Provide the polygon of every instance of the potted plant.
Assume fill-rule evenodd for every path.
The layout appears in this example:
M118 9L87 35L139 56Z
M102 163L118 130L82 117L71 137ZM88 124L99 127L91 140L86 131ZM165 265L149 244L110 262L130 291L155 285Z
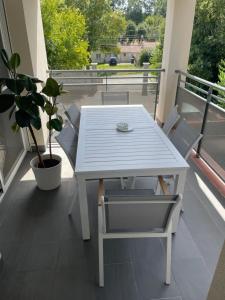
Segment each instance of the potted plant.
M62 117L58 114L57 101L57 97L63 93L62 85L60 85L52 78L48 78L45 86L41 92L47 95L51 100L45 99L44 111L47 113L48 117L47 127L49 131L49 154L42 155L43 163L44 161L45 169L40 166L38 157L33 158L30 163L36 178L39 188L43 190L50 190L56 188L60 185L61 181L61 157L58 155L52 153L52 134L53 130L60 131L62 130L63 121Z
M13 131L18 132L22 128L27 128L29 131L33 140L37 154L37 157L31 160L31 165L34 172L37 183L40 189L47 190L53 189L59 186L61 181L61 157L52 154L52 153L50 144L50 155L41 155L33 129L40 130L42 126L39 109L41 109L48 114L49 118L47 125L49 129L50 135L49 139L51 145L51 137L52 129L60 131L62 128L62 118L59 116L53 117L57 112L56 101L56 97L62 93L62 87L53 79L49 77L41 93L37 91L37 84L43 81L28 75L18 73L17 70L20 64L20 57L18 53L13 53L10 59L3 48L0 53L3 62L9 72L9 78L0 78L0 113L4 113L9 110L9 119L13 118L16 120L12 126ZM46 96L53 98L53 101L48 100Z

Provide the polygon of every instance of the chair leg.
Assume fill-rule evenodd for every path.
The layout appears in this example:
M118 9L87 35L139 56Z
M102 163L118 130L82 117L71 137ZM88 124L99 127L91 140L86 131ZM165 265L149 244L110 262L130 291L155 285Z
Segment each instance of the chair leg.
M135 188L135 184L136 178L134 177L128 177L127 181L127 185L126 183L128 189L134 189Z
M68 215L71 216L72 214L73 207L75 200L76 199L73 199L71 204L70 207L69 212L68 210Z
M120 179L121 183L121 187L122 189L126 189L126 185L125 180L122 176Z
M168 285L170 284L171 280L171 263L172 247L172 234L170 233L166 240L166 282L164 282Z
M101 235L102 234L99 234L99 238L98 242L99 250L98 248L99 254L99 285L100 287L104 287L104 262L103 245L103 239Z

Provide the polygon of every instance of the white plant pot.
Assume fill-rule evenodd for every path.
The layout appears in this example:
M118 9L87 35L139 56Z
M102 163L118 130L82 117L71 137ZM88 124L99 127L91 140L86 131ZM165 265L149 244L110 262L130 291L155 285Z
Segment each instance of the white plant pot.
M37 167L38 163L39 162L38 157L33 158L30 163L32 169L34 173L35 177L38 187L42 190L52 190L57 188L61 183L61 161L62 161L60 156L53 154L52 157L60 162L55 166L48 168L39 168ZM46 154L41 156L43 160L50 158L50 154Z

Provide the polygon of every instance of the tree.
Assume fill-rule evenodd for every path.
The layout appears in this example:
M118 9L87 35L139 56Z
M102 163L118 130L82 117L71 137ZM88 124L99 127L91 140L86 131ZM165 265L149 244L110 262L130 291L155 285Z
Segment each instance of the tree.
M102 33L103 21L102 19L104 15L113 10L110 6L110 1L108 0L66 0L66 4L70 7L72 6L73 7L78 8L85 18L87 30L87 37L89 45L89 50L91 51L98 49L100 46L102 37L101 35Z
M131 42L134 40L135 40L136 34L136 24L132 21L131 20L127 23L126 32L126 36L128 37L128 41Z
M161 16L157 15L152 15L147 17L144 22L147 33L148 38L151 39L159 40L160 35L161 31L161 28L164 26L165 20L166 19Z
M225 87L225 60L221 60L219 64L219 71L218 80L219 78L218 84L224 87ZM223 101L221 101L223 100L219 101L219 105L224 108L225 108L225 100ZM221 96L225 99L225 93L225 92L220 91L219 94Z
M60 0L42 0L41 4L43 24L48 58L48 62L51 68L60 69L77 68L81 68L86 65L87 65L88 61L89 54L87 50L89 44L84 40L85 30L85 20L77 8L66 7L64 1Z
M142 50L139 57L139 65L142 66L143 66L143 63L146 62L148 63L150 61L151 55L151 51L150 49L146 49L146 48Z
M154 0L153 9L154 16L155 15L159 15L165 17L166 17L167 1L168 0Z
M126 26L126 21L124 16L120 12L116 11L110 11L106 13L105 13L102 18L101 37L102 44L101 45L101 49L105 52L112 52L115 54L119 52L119 50L118 45L117 47L119 37L125 32Z
M204 78L210 81L217 82L218 80L218 68L220 61L224 58L225 40L225 9L224 0L198 0L196 5L196 9L193 32L192 40L189 63L189 71L193 74Z
M145 23L141 23L138 25L137 32L138 37L139 41L142 37L145 38L146 38L147 31L146 30Z

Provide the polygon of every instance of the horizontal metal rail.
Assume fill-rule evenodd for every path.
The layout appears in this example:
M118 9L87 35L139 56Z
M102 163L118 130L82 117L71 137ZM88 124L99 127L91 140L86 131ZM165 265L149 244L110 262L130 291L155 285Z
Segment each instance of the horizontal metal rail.
M52 73L56 72L59 73L76 72L88 72L99 73L104 72L108 73L115 72L115 73L122 72L156 72L163 72L166 70L164 69L154 69L146 68L148 69L141 68L143 69L94 69L86 70L88 69L78 70L47 70L47 73Z
M110 86L114 86L112 85L116 86L118 85L120 86L124 85L123 86L129 85L133 86L131 85L142 85L140 86L147 85L158 85L158 82L148 82L132 83L109 83L108 81L107 85ZM106 83L64 83L63 86L106 86Z
M155 79L159 77L156 76L143 76L145 77L141 76L117 76L109 77L108 75L108 79L141 79L145 78L150 79ZM57 76L53 76L54 78L59 79L63 79L67 80L72 79L93 79L91 80L96 79L104 79L105 76L101 76L95 77L97 76L89 77L91 76L87 77L69 77Z
M212 88L218 91L220 91L225 92L225 87L219 85L215 83L210 82L201 78L190 74L179 70L176 70L175 72L182 75L195 81L199 83L203 83L202 84Z
M220 105L225 103L225 87L219 85L208 81L193 75L186 73L182 71L176 71L179 75L177 94L177 101L176 99L178 105L182 105L186 100L181 98L178 101L178 93L179 89L184 90L189 94L195 97L196 101L199 99L204 102L204 108L201 115L202 120L201 123L200 132L203 136L203 137L198 144L197 149L197 156L201 156L204 159L206 159L202 150L202 145L205 145L203 141L207 142L206 130L207 130L209 122L213 121L208 117L210 112L212 115L213 109L221 113L225 116L225 109ZM213 159L212 161L205 161L223 178L223 173L219 170L224 168L220 165L217 166L217 161L212 163ZM219 123L223 120L219 119ZM223 136L220 137L223 138ZM222 153L219 154L222 155Z

